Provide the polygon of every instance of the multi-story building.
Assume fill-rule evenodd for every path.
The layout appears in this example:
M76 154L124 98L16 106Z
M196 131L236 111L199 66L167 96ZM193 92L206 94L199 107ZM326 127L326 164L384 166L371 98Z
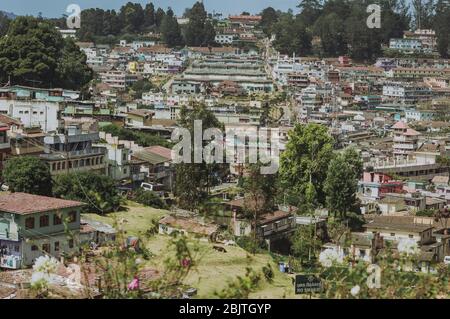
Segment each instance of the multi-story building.
M23 193L12 193L0 196L0 268L17 269L32 265L36 258L48 254L57 258L64 256L69 256L78 252L78 243L80 227L80 211L84 203Z
M383 98L385 101L402 103L405 104L415 104L420 101L424 101L431 100L432 96L432 92L430 88L420 84L415 83L395 82L391 82L383 85Z
M394 39L390 39L389 47L390 49L397 50L410 53L418 52L422 52L424 50L422 42L420 39L410 38L392 38Z
M238 37L234 34L217 34L215 37L215 42L223 45L224 44L234 44L232 43L238 39Z
M86 171L97 172L103 174L107 174L107 164L105 160L105 148L99 147L93 147L93 143L99 142L99 133L82 133L79 125L69 125L63 134L52 134L44 138L44 154L39 155L41 159L49 164L51 174L54 175L65 173Z
M107 71L100 74L101 80L104 83L108 85L112 88L114 88L120 90L125 90L126 88L127 87L131 85L138 80L138 76L135 74L128 73L123 71L115 70L109 70L111 71Z
M378 199L382 198L385 194L392 193L403 193L403 182L401 181L395 180L390 176L386 174L374 172L363 172L363 178L358 182L359 192L366 197L374 199Z
M79 97L79 92L60 89L44 89L19 86L12 86L10 87L0 88L0 113L18 120L27 128L39 127L45 132L56 131L61 125L60 121L61 117L61 113L63 106L61 103L74 100Z
M393 131L393 152L394 156L401 156L405 157L411 154L417 150L419 145L418 143L419 139L420 133L412 129L407 125L403 122L399 121L392 127Z

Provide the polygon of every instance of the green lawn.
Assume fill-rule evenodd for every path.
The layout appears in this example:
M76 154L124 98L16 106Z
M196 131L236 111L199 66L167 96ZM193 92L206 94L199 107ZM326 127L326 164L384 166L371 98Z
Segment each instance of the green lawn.
M126 205L126 210L108 214L104 216L96 214L82 214L82 217L114 225L121 222L124 230L131 235L138 235L143 233L151 227L153 220L158 220L162 217L170 213L168 210L162 210L144 206L134 202L128 201Z
M251 298L295 298L290 277L278 271L278 267L273 261L269 254L263 254L251 255L241 248L236 246L226 246L227 253L215 251L212 243L190 238L191 244L199 248L196 257L198 266L186 278L185 283L198 289L198 298L214 298L214 291L225 288L228 282L239 276L245 276L246 266L258 271L269 262L272 266L275 275L274 280L270 285L264 280L259 289L250 295ZM160 210L143 206L132 202L127 202L127 211L108 214L107 216L101 216L94 214L83 214L87 218L111 224L117 221L122 221L123 228L131 235L137 235L142 234L150 227L152 220L157 220L171 212L164 210ZM149 266L163 270L163 262L170 253L167 248L170 240L169 236L157 234L149 239L145 239L145 244L154 256L148 263Z

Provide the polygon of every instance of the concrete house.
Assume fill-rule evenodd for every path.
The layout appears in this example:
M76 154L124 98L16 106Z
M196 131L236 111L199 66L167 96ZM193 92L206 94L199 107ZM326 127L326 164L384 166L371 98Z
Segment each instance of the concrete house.
M0 268L18 269L24 267L31 266L36 258L45 255L50 255L58 258L64 255L71 255L78 252L78 239L80 228L80 210L84 204L80 202L22 193L13 193L0 196Z

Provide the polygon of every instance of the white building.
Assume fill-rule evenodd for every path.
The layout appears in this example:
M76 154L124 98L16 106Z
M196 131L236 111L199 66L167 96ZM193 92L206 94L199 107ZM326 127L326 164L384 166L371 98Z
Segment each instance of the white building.
M215 37L215 42L221 44L232 44L236 39L237 41L237 36L233 34L217 34Z
M40 101L33 100L29 101L13 100L4 100L0 99L0 113L8 115L21 121L25 127L40 127L45 132L56 131L60 125L58 115L59 117L60 106L58 102Z

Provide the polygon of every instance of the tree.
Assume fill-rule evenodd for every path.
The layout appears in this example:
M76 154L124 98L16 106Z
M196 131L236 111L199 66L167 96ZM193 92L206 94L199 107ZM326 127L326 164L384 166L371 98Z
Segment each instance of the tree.
M154 88L154 86L150 80L146 79L135 81L131 87L131 90L135 99L139 99L142 98L142 94L149 91Z
M213 113L202 104L195 104L192 110L188 110L185 106L181 108L178 125L189 130L191 139L191 154L191 163L179 163L175 165L176 174L175 191L178 201L180 207L186 209L193 209L197 208L203 203L206 198L211 186L224 174L226 165L214 162L207 164L204 160L200 163L192 163L194 148L194 121L199 120L202 122L202 129L215 128L222 129L223 125L219 122ZM205 146L209 143L204 140L202 146ZM183 149L183 152L188 151Z
M264 9L261 13L261 19L260 26L265 34L268 36L271 34L272 28L274 24L278 21L278 14L274 8L273 7L269 7Z
M435 6L435 0L412 0L412 4L414 11L414 25L416 29L429 29L433 27L433 21Z
M346 41L348 45L348 52L350 56L356 60L360 60L364 61L371 60L381 53L381 46L380 33L379 29L369 29L366 22L367 20L366 6L362 3L358 2L352 2L351 15L344 21L345 27Z
M321 1L319 0L301 0L300 4L297 6L300 8L301 12L299 16L305 25L313 25L321 13L322 8Z
M5 35L7 33L11 20L2 12L0 12L0 37Z
M92 78L92 70L86 66L86 57L77 46L75 46L72 40L64 40L59 32L50 24L37 18L29 17L18 17L11 23L6 37L0 39L0 82L7 82L9 75L13 83L23 85L43 87L63 87L69 89L79 89L86 85Z
M16 157L12 158L7 161L3 171L3 179L12 192L23 192L32 194L50 196L52 193L52 180L49 167L46 163L42 162L39 158L27 156L20 157Z
M158 8L155 14L155 24L157 27L158 28L160 27L163 19L165 15L164 9Z
M183 44L183 40L180 28L176 18L173 13L172 9L169 8L166 13L161 23L160 30L163 39L167 46L170 47L180 46Z
M53 191L54 195L64 199L80 201L88 204L85 208L86 211L102 214L117 210L120 206L121 202L120 196L118 195L114 180L107 176L85 172L80 173L74 172L75 173L61 174L56 176L54 180Z
M318 236L318 235L315 223L310 225L297 227L297 228L291 239L292 246L291 247L292 252L295 257L299 258L301 264L306 264L306 261L310 262L316 259L317 255L317 251L319 251L322 245L322 242Z
M262 214L272 212L274 207L274 202L276 194L276 176L272 174L266 175L261 174L261 163L257 163L255 164L250 164L247 169L248 175L244 177L243 187L245 194L245 210L251 217L253 221L252 226L253 239L254 243L253 247L256 249L257 245L257 226Z
M144 13L144 27L148 29L149 28L154 26L155 24L155 8L152 2L150 2L145 6Z
M446 0L438 0L436 7L436 15L434 21L434 27L436 32L437 40L437 49L440 54L442 58L449 58L450 32L450 1Z
M357 178L352 166L345 158L343 154L338 154L330 163L328 168L326 180L324 186L324 190L326 194L327 206L330 212L334 213L334 216L339 215L340 218L345 218L347 213L354 204L356 200L357 185L359 176Z
M285 197L286 201L295 206L305 208L305 204L309 205L312 201L315 205L325 205L325 194L323 189L323 185L325 181L328 165L333 155L333 138L329 135L326 127L316 124L311 124L305 125L297 124L289 135L289 140L286 146L286 150L282 154L280 160L280 168L279 172L281 188ZM311 185L315 188L311 191ZM310 193L316 193L312 197Z
M62 55L56 71L58 75L57 81L61 87L71 89L77 89L81 88L80 85L85 86L93 77L93 70L86 64L87 60L86 56L79 48L72 39L68 38L64 40L64 47L62 51Z
M324 55L329 56L336 56L343 55L347 53L347 46L345 37L344 20L335 13L331 13L327 15L319 17L314 26L314 33L320 37L321 41L321 45Z
M207 13L202 2L196 2L193 6L188 13L189 22L186 27L184 34L186 44L189 46L206 46L214 44L214 40L215 34L214 28L211 22L207 20Z
M306 26L299 16L295 17L290 13L283 13L278 22L273 25L273 33L276 38L274 42L274 47L283 54L291 55L295 53L297 56L310 54L311 48L311 43L312 37Z
M136 33L140 32L143 26L144 22L144 11L141 4L128 2L127 4L121 7L119 15L121 21L124 29L124 33Z

